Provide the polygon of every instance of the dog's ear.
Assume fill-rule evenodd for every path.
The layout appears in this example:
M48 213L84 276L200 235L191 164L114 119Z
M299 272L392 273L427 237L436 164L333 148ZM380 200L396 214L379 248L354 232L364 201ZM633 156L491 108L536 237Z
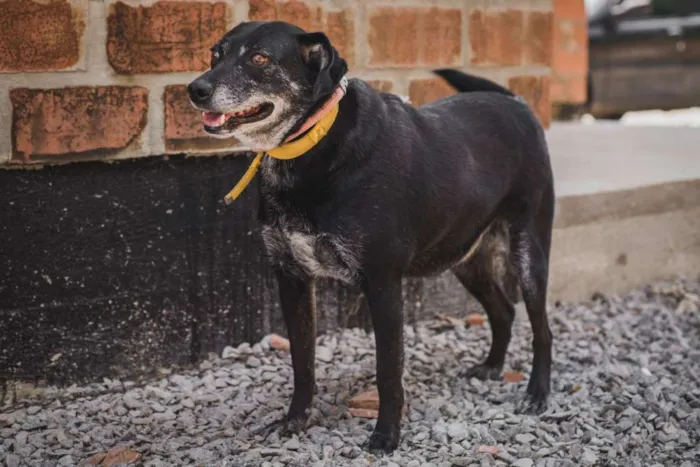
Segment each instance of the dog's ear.
M313 88L314 98L318 98L333 91L333 90L347 72L347 65L344 59L339 56L337 51L331 44L328 38L324 33L317 32L300 35L298 39L301 51L303 61L315 77Z

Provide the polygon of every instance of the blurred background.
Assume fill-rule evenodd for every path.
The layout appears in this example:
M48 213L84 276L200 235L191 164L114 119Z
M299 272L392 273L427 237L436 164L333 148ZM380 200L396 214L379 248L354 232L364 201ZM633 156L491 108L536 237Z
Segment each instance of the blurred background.
M147 375L163 369L196 363L229 345L255 341L270 332L284 333L274 284L264 258L256 221L257 193L253 185L236 204L226 208L221 201L249 164L248 153L230 156L238 143L207 138L186 96L185 85L209 67L209 47L239 21L283 19L309 30L324 30L350 66L351 75L368 80L378 90L406 96L417 106L453 92L430 72L436 67L454 67L498 81L523 96L536 111L547 132L555 174L558 199L552 258L550 301L579 301L595 293L616 294L655 280L700 273L700 5L696 0L376 0L281 0L171 1L5 0L0 21L0 326L0 383L67 384L110 377ZM452 277L447 276L406 282L406 314L410 322L442 312L463 316L474 304ZM370 327L359 291L330 282L319 288L319 332L345 326Z

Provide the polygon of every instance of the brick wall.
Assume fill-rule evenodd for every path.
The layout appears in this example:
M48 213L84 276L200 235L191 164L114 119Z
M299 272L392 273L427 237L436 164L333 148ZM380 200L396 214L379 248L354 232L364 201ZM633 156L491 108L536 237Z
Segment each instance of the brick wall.
M325 0L289 1L261 0L180 1L0 0L0 165L42 164L91 159L104 160L179 153L200 154L226 153L231 144L209 138L202 132L197 113L189 106L184 86L208 67L209 47L238 21L280 18L309 29L325 31L351 66L351 75L366 78L378 89L406 95L417 105L452 92L430 74L432 67L456 67L487 76L516 90L531 103L546 126L550 119L550 74L553 29L552 0Z
M551 97L553 102L557 104L580 104L585 102L587 98L588 51L587 24L587 19L584 6L584 0L554 0L554 34L552 46L552 74Z

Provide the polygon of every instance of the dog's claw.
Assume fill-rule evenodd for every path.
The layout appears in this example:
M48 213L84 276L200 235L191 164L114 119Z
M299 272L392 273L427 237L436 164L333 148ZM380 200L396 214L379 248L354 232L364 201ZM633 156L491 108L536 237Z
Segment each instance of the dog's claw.
M473 377L483 381L490 380L500 380L502 375L502 366L491 366L484 363L473 366L462 373L464 377L469 378Z
M301 433L306 427L308 418L298 418L300 417L290 418L286 416L274 421L256 431L255 434L260 435L266 438L275 431L279 429L281 436L289 436Z
M364 447L369 452L377 456L393 452L398 446L399 441L398 436L374 430Z

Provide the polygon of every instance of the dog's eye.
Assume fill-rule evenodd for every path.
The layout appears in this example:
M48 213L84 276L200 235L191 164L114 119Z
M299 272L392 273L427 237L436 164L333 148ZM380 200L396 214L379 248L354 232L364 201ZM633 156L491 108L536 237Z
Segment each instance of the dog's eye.
M269 60L268 57L265 56L259 53L256 53L251 56L251 61L254 65L259 66L263 66L267 64Z

